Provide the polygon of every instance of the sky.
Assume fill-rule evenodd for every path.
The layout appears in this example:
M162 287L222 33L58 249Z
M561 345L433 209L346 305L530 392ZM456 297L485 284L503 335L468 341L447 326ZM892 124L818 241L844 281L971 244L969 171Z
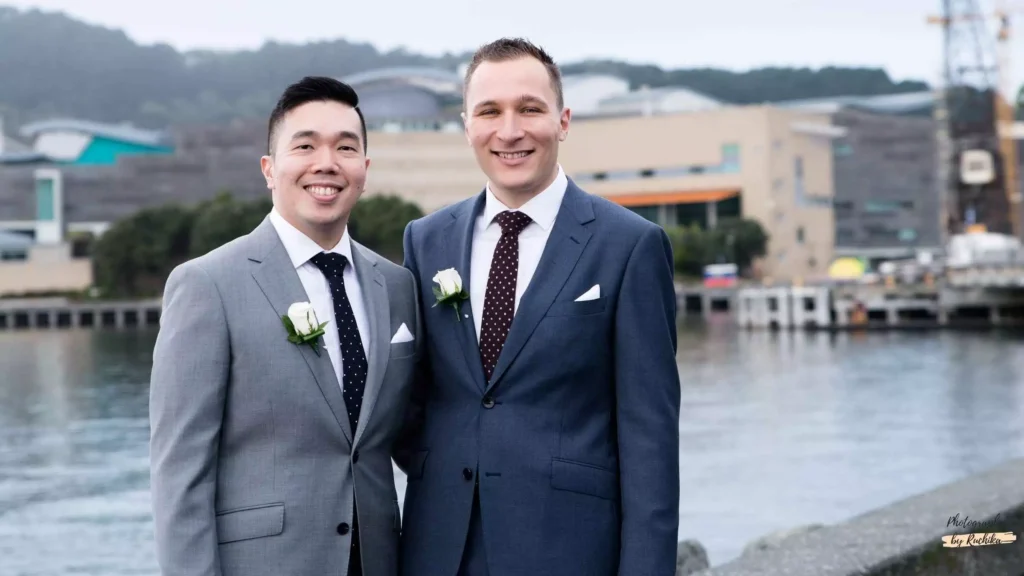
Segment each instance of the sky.
M941 10L941 0L667 0L545 0L531 0L494 4L476 0L365 0L361 2L314 0L292 3L279 0L250 0L234 3L206 0L131 2L123 0L0 0L0 4L62 12L87 22L125 31L135 41L143 44L166 43L183 50L199 48L229 49L257 48L266 41L301 42L341 38L372 43L380 49L404 48L431 55L467 51L503 35L524 36L542 45L561 63L592 57L617 59L672 68L708 66L740 71L765 66L860 66L884 68L895 80L918 79L937 85L942 75L942 38L940 28L925 21ZM1011 67L1013 87L1024 79L1024 37L1013 43ZM996 0L977 0L988 12ZM1023 4L1015 21L1024 28Z

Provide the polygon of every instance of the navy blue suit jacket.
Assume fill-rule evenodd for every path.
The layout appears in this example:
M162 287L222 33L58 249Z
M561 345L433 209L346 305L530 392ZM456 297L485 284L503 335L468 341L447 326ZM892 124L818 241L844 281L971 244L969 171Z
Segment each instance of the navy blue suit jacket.
M571 179L536 272L523 296L491 380L485 381L469 299L462 303L460 322L450 306L435 306L432 277L440 270L455 267L468 287L473 226L484 205L484 193L408 224L404 240L406 264L417 279L426 334L423 375L414 389L406 435L396 450L396 460L408 477L401 541L403 576L453 576L459 567L471 512L475 482L479 482L480 507L488 568L492 576L674 576L678 530L680 381L676 360L676 305L671 244L662 228L607 200L582 192ZM597 283L601 297L588 301L573 301Z

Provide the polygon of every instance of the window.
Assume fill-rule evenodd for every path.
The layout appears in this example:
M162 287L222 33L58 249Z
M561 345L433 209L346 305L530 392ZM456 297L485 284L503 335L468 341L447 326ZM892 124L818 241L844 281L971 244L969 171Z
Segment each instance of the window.
M853 148L849 143L843 142L836 142L833 146L833 152L834 156L839 157L843 157L851 155L853 152Z
M54 182L49 179L39 179L36 183L36 192L37 208L36 219L40 221L52 221L55 219L54 190Z
M903 228L899 230L898 235L899 240L903 242L914 242L917 238L917 233L915 229L911 228Z
M868 213L887 213L898 212L903 207L903 203L898 201L880 200L869 200L864 203L864 211Z
M739 145L734 143L731 143L722 145L722 167L724 172L738 172L740 167L740 154Z

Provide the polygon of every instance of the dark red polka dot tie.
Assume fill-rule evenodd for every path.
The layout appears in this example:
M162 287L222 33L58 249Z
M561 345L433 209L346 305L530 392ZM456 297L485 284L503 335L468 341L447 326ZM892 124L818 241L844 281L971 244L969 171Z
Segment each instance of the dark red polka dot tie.
M348 261L344 255L333 253L320 253L313 257L312 261L323 273L327 279L330 287L342 355L343 379L342 389L349 416L352 433L356 432L363 398L368 368L367 360L356 321L345 287L343 273Z
M519 249L519 234L533 220L523 212L503 211L495 217L503 232L496 247L490 267L486 289L480 340L480 352L486 379L490 380L511 326L514 314L517 282Z

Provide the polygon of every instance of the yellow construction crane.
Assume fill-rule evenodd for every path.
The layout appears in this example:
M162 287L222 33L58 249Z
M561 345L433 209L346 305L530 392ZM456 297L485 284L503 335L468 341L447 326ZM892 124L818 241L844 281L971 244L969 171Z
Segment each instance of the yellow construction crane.
M928 17L928 23L940 25L947 29L954 24L969 21L985 21L993 17L997 22L997 31L996 36L998 85L994 91L995 129L999 142L1000 153L1003 159L1003 184L1010 212L1009 217L1012 236L1021 237L1020 219L1022 206L1022 196L1019 190L1017 173L1018 169L1016 135L1014 130L1016 101L1016 96L1012 81L1011 51L1012 45L1012 16L1024 11L1024 4L1011 5L1005 0L996 0L995 10L991 13L986 13L976 10L959 13L952 17L948 16L950 2L944 2L947 8L947 14L941 17L935 16ZM972 7L977 5L971 2Z

